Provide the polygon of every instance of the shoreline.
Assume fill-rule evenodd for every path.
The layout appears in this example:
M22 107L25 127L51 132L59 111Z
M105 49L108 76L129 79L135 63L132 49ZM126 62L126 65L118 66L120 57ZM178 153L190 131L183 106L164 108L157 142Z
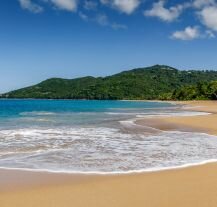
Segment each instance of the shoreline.
M68 207L72 206L81 207L105 207L109 206L116 207L142 207L146 206L153 207L161 206L162 207L171 207L175 206L180 207L193 207L195 206L212 207L217 201L216 195L217 191L217 160L210 160L199 163L189 164L172 168L153 171L146 171L127 173L100 174L74 173L51 172L16 169L8 169L0 168L0 199L1 207L34 207L38 206L43 207L57 207L61 206ZM159 128L164 128L164 123L173 125L172 129L181 126L184 128L188 126L191 130L197 132L200 126L201 120L217 120L217 102L212 103L208 102L176 102L176 103L187 107L191 110L212 113L207 115L176 117L152 118L159 121L157 124ZM212 125L205 129L205 125L201 132L202 133L217 135L217 127ZM195 119L199 121L192 125Z
M178 105L176 106L181 106L180 109L181 111L186 110L193 111L191 112L208 113L206 114L200 114L192 116L187 116L189 115L183 116L156 116L150 119L151 118L146 118L140 119L136 121L136 124L140 125L144 125L150 127L164 131L186 131L203 133L216 136L217 134L217 128L215 124L215 121L217 121L217 101L177 101L179 102L171 101L166 101L166 103L170 103Z
M139 118L134 120L135 125L144 125L143 121L146 120L151 121L159 123L158 124L154 126L145 124L145 126L162 131L172 131L175 129L174 131L186 132L196 133L200 133L208 135L217 137L217 128L215 134L207 130L200 130L194 127L189 124L189 128L185 125L181 123L181 128L176 127L179 123L179 119L183 119L188 118L186 119L197 117L205 117L217 114L217 108L215 110L208 108L204 107L203 104L211 103L215 103L217 107L217 101L165 101L155 100L151 101L141 100L137 100L140 101L150 102L169 103L175 105L179 108L180 111L187 109L190 111L200 112L202 113L197 115L193 115L177 116L178 115L170 116L155 116L147 118ZM210 159L198 162L189 163L181 165L166 167L160 167L144 169L136 170L122 171L110 172L94 171L90 172L76 171L68 171L64 170L62 171L58 171L46 169L42 169L20 168L0 167L0 171L16 171L21 172L40 173L44 173L60 175L64 175L99 176L108 176L112 175L116 176L138 174L146 173L159 172L171 170L182 169L190 167L205 165L211 163L217 163L217 158L215 159ZM171 124L170 121L172 118L174 126L172 129L168 129L161 125L160 123L165 122L167 124ZM138 101L136 100L121 100L124 101Z
M193 163L185 164L178 166L174 166L156 169L152 168L145 170L139 170L124 172L110 172L112 173L107 172L103 173L104 172L67 172L63 171L59 172L44 170L25 169L13 168L6 168L0 167L0 192L4 192L7 188L12 189L11 187L16 185L16 189L22 189L23 187L47 185L48 184L52 185L53 184L57 184L60 180L60 184L62 184L62 181L69 181L69 178L74 178L70 181L78 181L78 183L84 179L85 180L91 178L100 178L113 177L132 176L143 175L154 174L164 172L171 172L193 168L200 168L200 166L204 166L215 165L217 166L217 159L209 159L211 160L202 161L198 163ZM23 178L23 181L17 180L17 176ZM36 179L33 177L37 177L40 179ZM7 177L7 181L6 179L1 179ZM30 177L34 179L30 180Z
M90 172L74 171L55 171L44 169L16 168L12 168L0 167L0 172L5 171L10 172L8 171L15 172L26 173L43 174L56 175L82 176L113 176L132 175L136 175L140 174L153 173L166 171L183 169L191 167L207 165L208 164L216 163L217 165L217 158L215 159L210 159L198 162L193 163L189 163L181 165L166 167L160 167L137 170L122 171L110 172L94 171Z
M58 170L41 169L23 168L1 167L0 166L0 171L2 170L23 172L38 173L46 173L60 175L69 175L94 176L98 176L123 175L128 175L146 173L159 172L163 171L181 169L196 166L204 165L217 162L217 159L206 159L208 160L203 160L196 162L192 162L180 165L176 165L165 167L158 167L142 169L137 170L119 171L110 171L106 172L100 171L88 171L90 172L82 171ZM213 114L210 112L198 111L196 107L190 107L191 111L199 112L197 116L197 114L190 115L192 114L186 115L158 115L148 116L148 118L137 118L133 121L135 125L143 125L143 121L146 120L150 121L157 122L157 125L154 126L150 125L144 125L152 128L152 126L154 130L158 130L163 132L168 130L166 128L158 127L161 126L158 121L162 122L162 120L173 118L182 117L188 117L203 116L207 116ZM180 128L179 130L177 126L175 127L176 131L185 132L198 133L213 136L217 135L215 134L209 134L208 132L200 131L196 131L192 128L186 129L188 128ZM184 103L180 102L174 102L176 103L171 103L175 105L176 105L180 112L183 111L184 107L189 105L189 102ZM156 102L158 101L153 101Z

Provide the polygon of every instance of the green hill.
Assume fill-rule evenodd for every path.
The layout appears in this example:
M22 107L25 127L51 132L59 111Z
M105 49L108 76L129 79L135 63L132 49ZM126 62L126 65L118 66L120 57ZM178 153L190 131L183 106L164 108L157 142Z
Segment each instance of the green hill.
M2 97L13 98L26 98L69 99L95 99L99 100L104 99L110 99L114 100L119 99L158 99L166 96L165 94L171 93L175 90L185 86L194 85L200 82L207 82L217 80L217 71L197 71L193 70L185 71L181 71L171 67L162 65L155 65L155 66L144 68L140 68L122 72L111 76L95 78L93 77L86 77L74 79L66 79L54 78L46 80L36 85L13 91L2 95Z

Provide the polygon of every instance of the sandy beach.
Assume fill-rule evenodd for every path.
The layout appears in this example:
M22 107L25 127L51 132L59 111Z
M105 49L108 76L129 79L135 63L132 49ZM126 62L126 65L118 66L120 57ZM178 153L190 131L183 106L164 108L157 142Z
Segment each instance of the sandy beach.
M201 112L205 112L209 113L208 115L190 116L182 116L164 117L160 117L149 119L144 119L137 121L137 124L145 125L163 130L174 130L187 131L191 131L202 132L214 135L217 135L217 127L216 123L217 119L217 102L215 101L185 101L181 102L170 102L173 103L180 104L184 106L184 108L189 110Z
M189 102L180 102L180 104L186 105L186 109L187 108L194 111L207 112L211 114L205 116L203 115L199 116L185 117L177 117L163 118L162 121L164 123L168 123L166 124L171 125L173 124L177 126L186 127L192 128L195 131L201 131L210 134L217 135L217 127L216 123L217 119L217 102L215 101L193 101Z
M24 172L20 171L6 170L0 170L0 207L67 207L71 206L80 207L132 207L132 206L139 207L175 207L213 207L217 205L217 163L212 163L204 165L173 170L169 170L149 173L144 173L124 175L102 176L89 175L83 176L79 175ZM217 135L217 102L205 101L196 101L192 102L178 102L191 110L211 113L208 115L189 117L177 117L155 118L151 120L140 120L138 124L149 124L150 126L164 130L171 130L178 129L204 132Z

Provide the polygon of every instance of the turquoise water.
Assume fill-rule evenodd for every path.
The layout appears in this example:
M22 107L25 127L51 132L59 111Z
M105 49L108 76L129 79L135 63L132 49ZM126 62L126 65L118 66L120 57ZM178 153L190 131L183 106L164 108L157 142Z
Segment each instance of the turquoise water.
M76 101L66 100L0 100L0 128L15 127L21 127L44 126L51 127L58 126L56 127L64 126L96 124L101 124L109 120L118 120L126 116L130 117L138 113L150 113L154 107L157 110L163 107L171 107L171 105L166 103L137 102L119 101L84 101L80 100Z
M172 105L167 103L126 101L85 101L57 100L0 100L0 168L13 168L33 170L43 170L55 172L110 173L140 171L167 168L213 160L217 159L217 139L205 134L186 132L165 132L145 126L140 126L135 124L135 120L143 118L150 118L154 116L168 116L203 115L200 113L180 110L180 106Z

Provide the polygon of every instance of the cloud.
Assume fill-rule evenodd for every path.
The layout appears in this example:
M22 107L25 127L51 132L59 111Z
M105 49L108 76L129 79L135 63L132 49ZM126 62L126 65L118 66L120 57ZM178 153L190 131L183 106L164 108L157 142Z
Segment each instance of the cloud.
M76 11L78 2L77 0L46 0L49 1L54 4L56 8L64 10L72 11Z
M98 14L95 19L96 22L102 26L105 26L109 25L109 21L107 15L103 14Z
M197 8L198 9L202 8L206 6L214 5L215 4L215 0L194 0L193 3L193 7Z
M190 5L188 3L181 5L182 4L178 5L168 8L165 8L165 2L164 0L160 0L159 2L154 3L152 8L149 10L144 11L144 15L147 16L152 17L156 17L162 20L167 22L171 22L175 20L180 16L184 9L189 7Z
M98 14L95 19L95 23L96 21L99 25L104 26L106 26L111 27L111 28L116 30L123 29L127 29L127 26L122 24L119 24L115 22L115 23L110 22L108 16L105 14Z
M24 10L28 10L34 13L39 13L43 11L43 8L41 6L34 3L30 0L18 0L20 4L21 8L26 9Z
M198 14L203 24L208 28L214 31L217 31L217 6L215 5L214 6L210 6L204 7L200 12L199 10Z
M94 13L96 12L89 14L91 13L84 13L83 11L79 11L78 14L80 18L86 22L87 22L91 23L90 22L99 24L101 26L105 27L109 27L115 30L124 30L128 28L126 25L110 21L108 16L106 14L102 13Z
M87 10L96 10L97 8L97 2L96 2L89 0L85 0L84 2L84 6L83 7Z
M193 27L187 26L184 30L180 31L175 31L170 37L174 39L187 40L192 40L198 38L213 38L216 36L217 28L217 0L195 0L187 1L189 0L182 1L185 3L178 4L171 6L167 6L166 3L170 1L166 0L153 0L154 2L151 7L151 8L144 11L144 15L148 17L154 17L166 22L172 22L178 19L185 10L188 9L195 15L197 15L197 19L203 26L200 27L200 29L197 27ZM39 13L43 11L45 7L42 7L46 4L50 5L53 8L70 12L76 12L77 10L77 15L83 20L87 22L93 22L98 24L102 26L106 26L116 30L121 29L127 29L127 25L118 23L115 20L111 21L108 17L107 13L100 11L100 3L104 5L108 6L121 12L129 15L133 13L145 0L17 0L20 4L23 9L28 10L34 13Z
M140 0L101 0L99 1L103 4L106 4L111 6L127 14L130 14L134 12L140 4Z
M129 28L125 25L116 23L112 23L114 24L111 24L111 27L116 30L122 29L126 29Z
M192 40L196 39L200 37L200 32L198 28L199 27L189 27L191 26L187 27L183 30L181 31L177 31L172 34L171 38L173 39L186 40L184 41L188 40Z
M206 37L211 38L215 38L216 37L214 33L212 31L208 30L207 29L205 33Z
M82 12L77 13L79 14L80 18L84 20L84 21L88 21L89 19L88 15L87 15Z
M45 3L50 3L54 5L57 9L60 9L70 11L76 11L78 2L78 0L40 0ZM34 13L38 13L43 11L43 7L33 2L33 0L17 0L19 1L22 8L25 9L26 9Z
M79 14L80 18L87 22L93 22L98 24L102 26L106 26L111 28L115 30L125 29L129 28L126 25L117 23L115 22L110 22L110 21L107 15L105 14L97 14L91 17L86 14L82 12L77 13Z

